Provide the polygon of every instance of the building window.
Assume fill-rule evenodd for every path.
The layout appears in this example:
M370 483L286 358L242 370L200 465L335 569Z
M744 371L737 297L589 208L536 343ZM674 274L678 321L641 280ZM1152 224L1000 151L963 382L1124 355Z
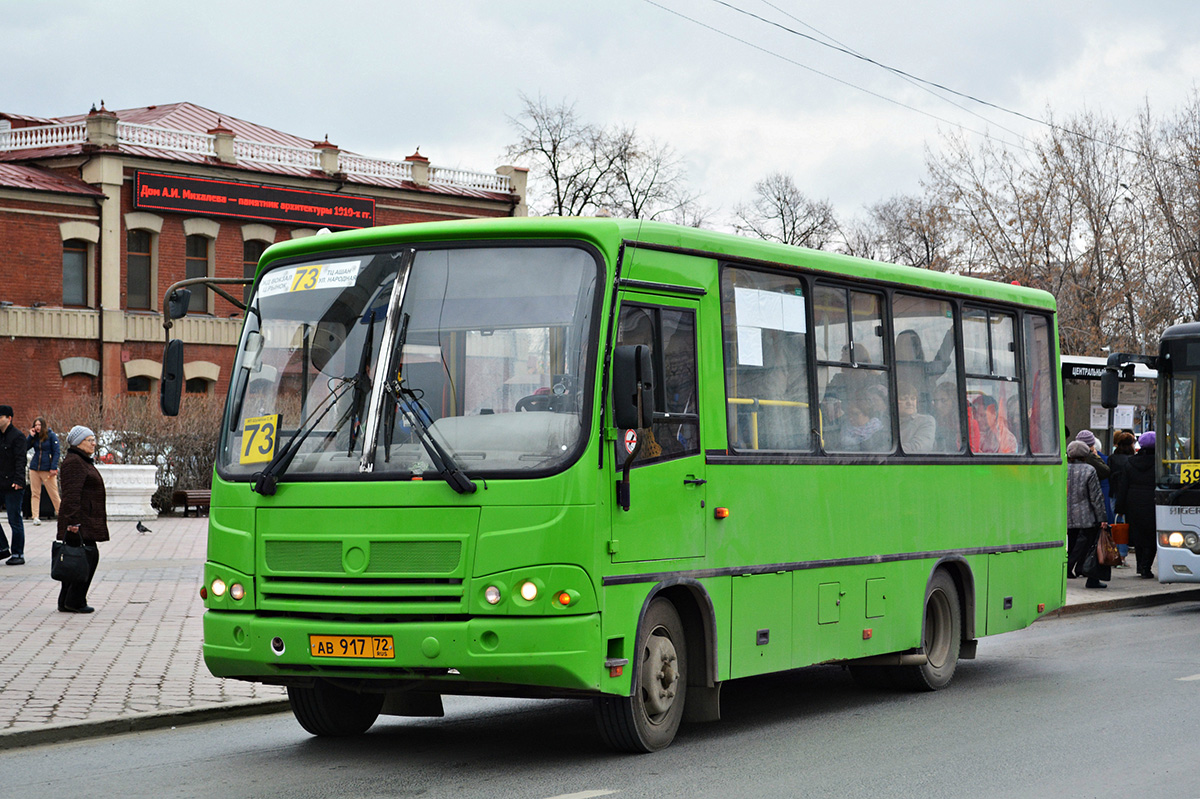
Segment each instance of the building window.
M243 249L243 276L252 280L255 276L259 260L270 243L259 240L249 240L244 242ZM244 289L244 300L248 305L252 286L248 284Z
M200 278L208 276L210 239L202 235L191 235L186 237L185 278ZM205 313L209 312L208 301L208 290L202 286L193 286L189 307L189 312L196 313Z
M186 393L193 394L207 394L210 381L203 378L192 378L185 381L185 389Z
M67 306L87 306L87 275L88 243L80 239L71 239L64 242L63 247L63 290L62 305Z
M137 376L127 378L127 387L126 389L129 394L148 395L151 389L151 378L146 376Z
M152 263L151 248L151 231L134 229L127 232L127 308L151 310L151 267Z

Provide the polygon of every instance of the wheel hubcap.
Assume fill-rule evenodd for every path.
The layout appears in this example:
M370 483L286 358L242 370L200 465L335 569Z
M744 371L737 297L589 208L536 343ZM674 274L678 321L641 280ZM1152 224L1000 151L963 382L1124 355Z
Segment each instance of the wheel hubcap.
M677 653L672 641L656 630L647 642L643 660L640 680L643 699L646 709L651 718L659 717L669 711L677 694L679 677Z

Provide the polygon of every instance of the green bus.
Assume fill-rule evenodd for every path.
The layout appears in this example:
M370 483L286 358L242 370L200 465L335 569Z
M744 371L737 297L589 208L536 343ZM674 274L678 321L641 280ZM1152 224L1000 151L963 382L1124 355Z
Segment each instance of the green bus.
M922 690L943 688L982 636L1024 628L1065 601L1066 478L1054 299L1040 291L664 224L616 219L516 218L403 225L330 234L273 245L264 253L248 302L217 453L204 580L204 658L214 675L285 686L297 721L316 736L364 733L380 715L441 715L443 694L590 698L604 740L620 751L649 752L669 745L681 722L719 719L719 690L727 680L825 663L845 663L857 679ZM163 411L178 410L181 344L171 340L164 362ZM187 312L183 292L171 287L171 315Z

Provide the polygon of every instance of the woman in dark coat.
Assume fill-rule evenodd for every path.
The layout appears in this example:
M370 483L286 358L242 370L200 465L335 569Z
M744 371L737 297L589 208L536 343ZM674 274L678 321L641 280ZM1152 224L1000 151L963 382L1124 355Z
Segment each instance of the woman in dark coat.
M88 580L81 582L63 582L58 599L59 612L90 613L95 609L87 604L87 594L99 560L97 542L109 540L106 515L106 494L103 480L92 460L96 447L96 437L91 429L77 424L67 435L68 451L60 463L61 499L57 538L75 543L81 538L85 547L89 569Z
M1110 495L1113 503L1114 513L1118 514L1117 522L1125 522L1125 518L1116 511L1116 501L1121 489L1121 482L1124 478L1124 469L1127 462L1135 453L1134 444L1137 438L1133 433L1122 430L1114 434L1115 449L1109 457L1109 466L1111 470L1110 483ZM1127 557L1129 548L1127 543L1119 543L1118 549L1122 559ZM1125 568L1123 562L1118 568Z
M1126 462L1119 484L1119 491L1115 510L1119 514L1124 514L1130 526L1129 531L1130 545L1135 549L1137 570L1140 577L1148 579L1154 578L1151 568L1157 552L1156 530L1155 491L1155 433L1151 431L1142 434L1138 441L1141 449Z
M1071 441L1067 448L1068 464L1068 577L1079 576L1089 551L1095 550L1102 525L1106 523L1106 514L1098 476L1093 466L1086 462L1090 449L1083 441ZM1112 577L1110 567L1098 565L1096 571L1087 573L1086 588L1107 588L1100 580Z

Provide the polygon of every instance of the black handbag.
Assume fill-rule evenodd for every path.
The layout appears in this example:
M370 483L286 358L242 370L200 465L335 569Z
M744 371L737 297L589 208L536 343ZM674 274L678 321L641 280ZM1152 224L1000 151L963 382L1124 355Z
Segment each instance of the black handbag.
M63 582L86 582L90 574L90 568L87 557L86 547L81 540L77 546L60 540L54 540L52 544L51 577L55 580Z

